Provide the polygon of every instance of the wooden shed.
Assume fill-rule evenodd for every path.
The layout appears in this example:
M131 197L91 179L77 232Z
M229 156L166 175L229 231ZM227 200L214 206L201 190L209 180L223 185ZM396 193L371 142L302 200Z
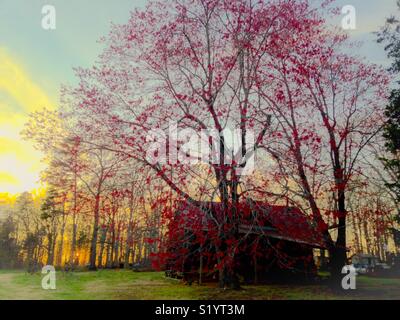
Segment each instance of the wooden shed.
M241 241L241 248L235 257L235 267L242 280L246 283L303 280L315 278L317 271L314 260L313 248L325 249L323 238L313 225L311 219L298 208L274 205L256 201L248 200L236 208L241 218L238 235ZM201 225L206 239L211 217L218 217L222 204L201 202L195 204L181 203L169 227L175 231L183 229L181 235L184 239L172 239L168 244L167 250L171 255L165 266L167 276L176 277L182 277L186 279L217 280L216 259L212 252L212 245L206 241L201 247L194 237L191 228L197 228ZM194 224L184 222L189 212Z

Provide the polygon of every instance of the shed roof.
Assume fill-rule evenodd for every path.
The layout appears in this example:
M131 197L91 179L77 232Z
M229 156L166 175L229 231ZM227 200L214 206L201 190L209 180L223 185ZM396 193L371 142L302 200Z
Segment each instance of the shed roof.
M240 234L257 234L272 238L279 239L304 244L316 248L326 248L322 235L313 224L309 216L308 216L298 208L285 206L273 205L263 202L249 200L240 204L237 210L241 213L242 221L239 227ZM178 212L184 212L190 210L193 214L193 210L198 211L198 214L203 215L208 211L218 216L222 210L222 204L217 202L198 202L194 204L181 203L178 208Z

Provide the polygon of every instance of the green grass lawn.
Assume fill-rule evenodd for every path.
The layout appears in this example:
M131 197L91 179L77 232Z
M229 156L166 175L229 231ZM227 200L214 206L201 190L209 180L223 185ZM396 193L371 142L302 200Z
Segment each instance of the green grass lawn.
M171 300L225 299L240 300L252 299L259 300L284 299L306 300L319 299L400 299L400 279L385 279L362 277L357 278L357 290L350 292L336 293L324 285L272 285L244 286L242 291L221 290L216 288L215 284L188 286L179 281L165 278L163 273L140 272L108 270L93 272L77 272L71 273L57 272L57 289L45 291L41 287L42 274L31 275L20 271L0 271L0 300L8 299L57 300L90 300L97 299L104 300L123 299L146 300L160 299Z

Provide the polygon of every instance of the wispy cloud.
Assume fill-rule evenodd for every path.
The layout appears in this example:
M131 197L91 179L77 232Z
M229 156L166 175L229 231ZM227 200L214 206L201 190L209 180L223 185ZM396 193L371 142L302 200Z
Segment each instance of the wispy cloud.
M14 193L32 189L36 187L42 165L40 161L42 155L35 150L28 142L22 140L19 134L28 118L29 113L44 107L50 108L55 107L47 95L32 79L32 77L25 72L22 66L11 57L4 48L0 50L0 162L0 192L10 192Z
M30 78L22 69L17 62L16 62L7 54L6 50L0 48L0 91L4 92L10 96L26 111L31 111L45 107L49 108L53 105L47 96Z

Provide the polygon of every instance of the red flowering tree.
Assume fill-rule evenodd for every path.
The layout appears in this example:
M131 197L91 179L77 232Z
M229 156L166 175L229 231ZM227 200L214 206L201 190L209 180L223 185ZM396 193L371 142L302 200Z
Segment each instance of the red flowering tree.
M338 277L346 261L346 219L348 213L346 195L352 188L353 177L366 170L364 159L369 157L370 147L378 138L384 123L382 103L386 98L385 91L388 85L388 78L383 69L344 54L340 50L346 47L346 36L332 35L326 36L322 31L311 34L309 38L300 39L280 50L281 57L270 67L276 70L279 83L275 88L267 87L263 89L265 101L276 122L276 130L274 134L275 143L271 143L269 147L276 160L280 165L280 178L297 182L297 191L306 201L316 224L325 236L325 240L330 253L331 271ZM333 195L335 216L333 225L327 225L322 213L327 194ZM337 230L337 239L333 240L329 230Z
M329 32L319 10L311 6L308 1L192 0L151 2L145 9L133 11L127 25L113 25L108 36L103 39L106 48L93 68L75 70L80 82L76 88L66 88L63 93L64 103L73 109L80 127L92 134L107 137L108 149L133 158L154 171L154 178L160 180L174 192L170 199L182 200L197 207L213 221L214 245L219 264L221 286L238 286L233 260L239 248L238 229L242 218L239 206L242 198L254 196L253 190L261 190L272 193L266 180L254 175L243 175L244 169L249 169L255 151L266 150L281 164L288 165L287 169L279 172L280 178L298 181L304 198L308 201L315 223L325 235L325 240L331 252L335 273L345 264L345 194L346 186L356 165L359 153L375 134L375 126L380 120L380 113L374 99L381 97L379 89L386 82L375 69L361 64L339 53L344 37ZM310 181L311 177L328 177L327 172L331 173L329 186L336 195L338 207L338 238L335 244L328 231ZM193 135L207 147L207 155L189 152L188 143ZM215 216L198 203L220 201L222 210ZM225 133L227 128L238 129L239 148L235 149ZM193 217L190 223L200 222L198 229L202 230L200 217ZM168 205L170 216L174 206ZM370 99L367 90L374 94ZM209 133L204 140L203 132Z

